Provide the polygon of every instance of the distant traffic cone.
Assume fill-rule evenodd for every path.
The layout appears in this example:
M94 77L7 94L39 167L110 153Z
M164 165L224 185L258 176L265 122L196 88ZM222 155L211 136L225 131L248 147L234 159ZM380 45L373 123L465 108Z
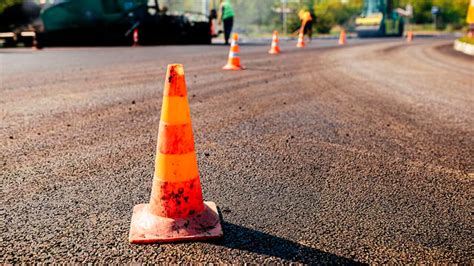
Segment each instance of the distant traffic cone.
M339 45L345 45L346 43L346 34L345 30L342 30L340 33L339 41Z
M210 23L210 33L211 37L217 37L217 33L216 33L214 20L211 20Z
M140 243L171 242L187 240L201 240L221 237L223 233L216 205L212 202L203 202L202 194L195 149L183 66L179 64L168 65L164 88L163 102L159 130L153 185L149 204L137 204L133 209L129 238L130 243Z
M408 31L407 33L406 40L408 42L412 42L413 40L413 33L412 31Z
M279 44L278 33L277 31L274 31L273 34L271 48L269 51L269 54L279 54L280 52Z
M231 45L227 64L222 68L225 70L241 70L245 68L240 64L240 56L239 58L240 49L238 43L238 34L234 33L232 37Z
M33 35L32 45L31 49L34 51L39 50L38 43L36 38L36 34L34 37Z
M139 38L138 29L134 29L133 34L133 47L137 47L139 44Z
M298 38L297 47L300 48L304 48L305 46L304 39L304 35L303 31L300 31Z

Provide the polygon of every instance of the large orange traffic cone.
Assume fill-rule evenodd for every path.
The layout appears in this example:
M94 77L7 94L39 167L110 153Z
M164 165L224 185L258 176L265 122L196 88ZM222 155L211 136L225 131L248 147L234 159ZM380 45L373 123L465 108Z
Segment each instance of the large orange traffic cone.
M346 34L345 30L342 30L340 33L339 41L339 45L345 45L346 43Z
M269 51L269 54L279 54L280 52L279 44L278 33L277 31L274 31L273 34L271 48Z
M412 42L413 40L413 33L412 31L408 31L406 37L406 41L408 42Z
M133 34L133 47L137 47L139 44L139 38L138 29L134 29Z
M234 33L232 37L231 45L227 64L222 68L225 70L241 70L245 68L240 64L240 56L239 58L240 49L238 43L238 34Z
M164 89L163 101L159 131L153 185L149 204L136 205L133 210L129 238L130 243L171 242L185 240L201 240L219 237L223 235L216 204L212 202L203 202L201 187L196 156L186 87L183 66L179 64L168 65Z
M303 48L305 47L304 38L304 32L301 30L298 37L297 47L299 48Z

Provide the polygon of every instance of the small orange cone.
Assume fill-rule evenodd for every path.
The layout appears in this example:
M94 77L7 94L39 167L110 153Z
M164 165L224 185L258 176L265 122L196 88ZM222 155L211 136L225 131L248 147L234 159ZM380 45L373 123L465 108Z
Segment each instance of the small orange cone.
M227 64L222 68L225 70L241 70L245 68L240 64L240 56L239 58L240 49L238 43L238 34L234 33L232 37L231 45Z
M305 46L304 39L304 35L303 31L300 31L298 38L298 40L297 47L300 48L304 48Z
M274 31L273 34L271 48L269 51L269 54L279 54L280 52L279 44L278 33L277 31Z
M135 47L139 46L139 38L138 29L134 29L133 34L133 47Z
M179 64L168 65L164 88L164 92L159 131L152 190L149 204L137 204L133 209L129 238L130 243L140 243L171 242L189 240L201 240L221 237L223 233L216 205L212 202L203 202L202 194L195 149L183 66Z
M407 33L406 40L408 42L412 42L413 40L413 33L412 31L408 31Z
M210 33L211 37L217 37L217 33L216 33L214 20L211 20L210 23Z
M339 45L345 45L346 43L346 34L345 30L342 30L340 33L339 41Z
M39 50L38 45L37 38L36 40L36 36L37 35L33 36L32 47L30 48L34 51L35 51Z

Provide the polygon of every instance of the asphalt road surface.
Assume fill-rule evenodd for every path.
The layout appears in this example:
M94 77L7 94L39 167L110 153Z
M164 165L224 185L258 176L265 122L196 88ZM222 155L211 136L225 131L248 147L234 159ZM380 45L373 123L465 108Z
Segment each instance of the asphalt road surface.
M350 40L346 47L336 47L336 40L316 40L303 49L294 48L295 42L282 42L283 55L268 56L268 45L241 45L241 60L248 70L236 72L220 71L227 58L228 46L171 46L126 48L61 48L38 51L22 50L0 50L0 136L1 216L0 263L37 262L197 262L236 263L241 262L358 263L458 262L473 263L474 101L474 60L450 49L452 40L436 38L417 39L411 44L391 38L378 40ZM130 245L128 239L132 206L149 201L166 66L170 63L184 63L204 198L217 202L223 217L224 238L218 241L174 244Z

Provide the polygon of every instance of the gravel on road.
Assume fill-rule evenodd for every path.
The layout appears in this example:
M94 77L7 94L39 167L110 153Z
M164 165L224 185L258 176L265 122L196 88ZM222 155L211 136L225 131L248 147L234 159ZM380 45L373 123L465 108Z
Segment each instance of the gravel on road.
M291 42L281 42L283 53L278 56L267 55L268 46L247 44L241 47L241 59L246 71L226 72L220 70L227 58L227 46L174 46L127 48L81 48L47 49L37 52L16 50L0 54L0 138L1 216L0 263L57 262L112 263L149 262L282 263L328 264L371 263L472 263L474 259L473 229L474 133L474 61L453 54L444 47L452 41L441 39L418 39L409 45L399 38L372 41L349 40L349 45L341 47L331 45L334 40L314 41L304 49L296 49ZM223 217L224 238L217 241L173 244L131 245L127 241L133 205L149 201L165 71L168 63L184 63L204 199L217 202Z

